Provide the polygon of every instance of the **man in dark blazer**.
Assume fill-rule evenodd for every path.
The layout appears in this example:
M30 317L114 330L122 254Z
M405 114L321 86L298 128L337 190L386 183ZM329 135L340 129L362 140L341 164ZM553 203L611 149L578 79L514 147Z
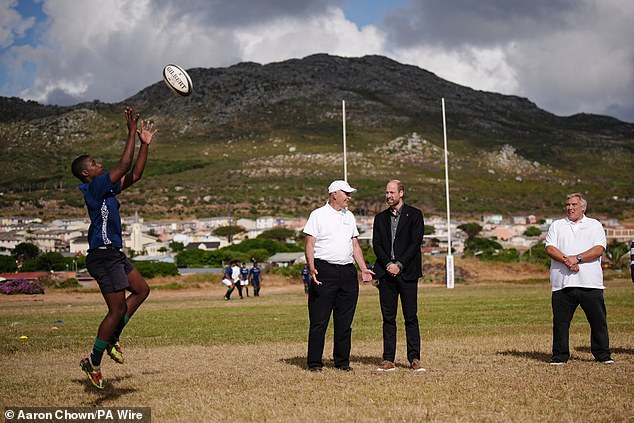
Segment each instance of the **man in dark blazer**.
M383 360L377 371L395 371L396 339L396 319L399 294L404 317L407 343L407 356L411 369L415 371L425 371L420 362L420 336L417 312L417 290L418 280L422 275L421 247L424 231L424 219L421 210L403 203L404 187L401 181L393 180L386 185L385 197L388 208L375 216L373 228L373 248L377 259L374 269L378 283L381 310L383 319Z

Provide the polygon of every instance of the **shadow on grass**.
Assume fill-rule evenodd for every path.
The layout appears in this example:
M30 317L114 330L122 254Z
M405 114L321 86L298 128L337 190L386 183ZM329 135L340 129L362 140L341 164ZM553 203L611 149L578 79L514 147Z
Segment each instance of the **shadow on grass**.
M377 366L381 363L382 359L380 356L365 356L351 355L350 360L352 367L355 363L362 364L377 365ZM283 358L278 361L286 364L295 366L303 369L307 369L306 356L295 356L297 357ZM325 367L334 367L334 363L332 359L324 359L323 361ZM406 368L409 366L402 365L397 363L395 367L402 367Z
M512 356L530 359L541 362L550 362L551 354L538 351L530 351L508 350L507 351L503 351L496 353L499 355ZM625 354L634 355L634 349L630 348L621 348L617 347L610 350L614 354ZM587 353L591 353L591 347L583 346L573 348L577 351ZM578 357L573 354L570 358L577 361L584 361L591 362L596 360L590 359Z
M613 348L610 348L612 354L623 354L634 355L634 348L630 348L612 347ZM591 348L586 346L582 347L577 347L576 350L588 353L591 353Z
M117 389L114 385L129 378L131 376L124 376L108 379L104 379L104 388L100 390L93 386L87 378L78 379L74 379L73 382L84 386L84 392L91 394L96 394L99 396L91 403L95 406L99 406L106 401L119 399L123 396L138 391L134 388Z
M550 362L551 358L551 353L546 353L539 351L528 351L510 350L502 351L497 353L498 355L513 356L521 358L526 358L542 362Z

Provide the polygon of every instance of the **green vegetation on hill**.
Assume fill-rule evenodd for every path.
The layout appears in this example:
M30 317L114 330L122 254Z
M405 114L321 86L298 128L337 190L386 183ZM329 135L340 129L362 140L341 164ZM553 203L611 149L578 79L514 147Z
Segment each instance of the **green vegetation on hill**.
M160 132L152 147L144 179L121 196L125 213L139 212L144 218L277 215L303 216L324 202L329 181L343 176L341 100L346 100L348 180L358 189L351 206L359 214L372 214L383 207L383 187L388 178L401 178L407 185L407 199L430 213L445 211L443 136L440 98L446 98L452 211L457 214L504 213L559 214L564 194L575 190L587 193L591 212L621 218L634 202L634 177L630 171L634 158L634 125L603 116L585 115L559 117L538 108L527 99L474 90L445 81L424 70L374 55L355 59L316 54L307 58L263 65L246 63L220 69L190 69L196 90L187 99L172 95L160 80L119 104L86 103L64 109L0 97L0 110L13 108L17 111L0 122L0 154L9 161L0 170L0 205L4 214L35 215L43 218L85 216L83 203L68 165L77 154L90 153L110 166L118 159L126 134L122 105L130 104L146 118L155 120Z

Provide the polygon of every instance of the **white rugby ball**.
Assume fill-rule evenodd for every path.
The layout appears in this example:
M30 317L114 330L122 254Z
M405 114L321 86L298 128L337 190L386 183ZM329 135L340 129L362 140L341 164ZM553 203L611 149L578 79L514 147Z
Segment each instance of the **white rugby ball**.
M181 96L189 96L193 90L193 85L190 77L186 71L178 65L173 64L169 64L163 68L163 77L164 81L170 90L174 93Z

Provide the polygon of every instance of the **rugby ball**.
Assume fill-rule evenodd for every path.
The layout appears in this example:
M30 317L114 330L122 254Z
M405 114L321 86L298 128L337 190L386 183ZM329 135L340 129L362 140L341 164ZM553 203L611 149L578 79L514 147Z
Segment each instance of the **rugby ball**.
M181 96L189 96L193 90L193 85L190 77L186 71L178 65L173 64L169 64L163 68L163 77L164 81L170 90L174 93Z

